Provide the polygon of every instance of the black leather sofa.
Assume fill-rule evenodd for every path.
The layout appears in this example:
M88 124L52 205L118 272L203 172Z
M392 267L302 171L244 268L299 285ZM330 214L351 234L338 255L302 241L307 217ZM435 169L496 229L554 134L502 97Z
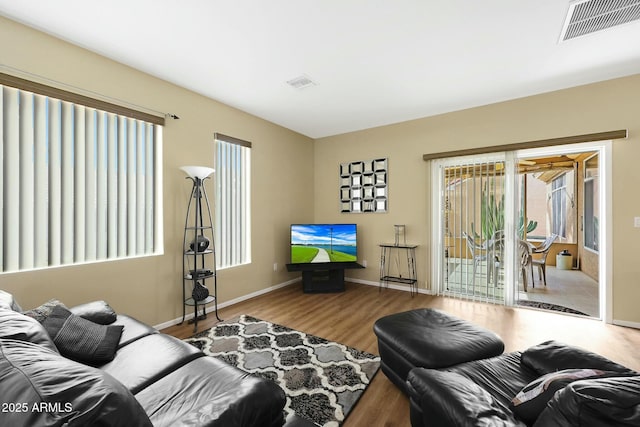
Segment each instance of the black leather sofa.
M406 385L410 400L411 426L447 427L464 426L533 426L537 427L602 426L640 426L640 374L592 352L550 340L521 352L512 352L485 359L470 361L439 369L415 368L409 372ZM519 395L520 400L513 401Z
M60 354L60 340L66 339L72 346L84 350L92 339L83 335L64 337L61 331L53 340L50 333L53 315L42 323L23 313L10 295L0 290L0 425L16 427L77 426L261 426L278 426L283 424L284 391L273 382L252 376L211 357L207 357L194 347L125 315L115 315L109 320L108 304L94 303L69 309L56 309L66 324L71 319L106 325L98 327L100 331L108 329L101 337L115 333L117 347L114 354L99 349L100 361L80 362Z

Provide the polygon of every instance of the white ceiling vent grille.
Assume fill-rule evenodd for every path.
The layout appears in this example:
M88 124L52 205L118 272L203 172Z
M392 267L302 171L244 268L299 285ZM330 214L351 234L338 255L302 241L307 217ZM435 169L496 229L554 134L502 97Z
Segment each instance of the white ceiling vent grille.
M287 81L286 83L290 85L292 87L296 89L303 89L311 86L315 86L316 84L315 82L305 75L301 75L301 76L295 78Z
M640 0L577 0L570 4L569 10L564 25L560 40L564 41L602 30L623 24L640 19Z

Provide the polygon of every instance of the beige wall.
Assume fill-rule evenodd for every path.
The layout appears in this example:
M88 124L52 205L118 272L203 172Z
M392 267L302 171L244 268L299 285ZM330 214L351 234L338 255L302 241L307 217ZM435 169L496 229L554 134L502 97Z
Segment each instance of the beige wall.
M393 241L393 224L407 224L407 240L417 244L419 286L424 289L428 275L427 264L429 249L429 170L421 155L426 153L510 143L627 128L631 137L614 143L613 154L613 316L616 320L640 323L640 295L638 254L640 230L632 227L633 217L640 215L640 200L629 192L640 185L637 161L640 156L640 75L437 116L313 141L313 140L0 17L0 57L3 64L50 79L157 110L171 112L181 117L179 121L168 121L164 131L164 216L165 254L159 256L29 272L0 275L0 287L14 293L25 307L31 307L55 297L70 305L98 298L107 300L119 311L128 312L146 322L157 324L180 316L182 230L189 187L177 167L187 164L211 165L212 134L219 132L252 141L252 264L219 272L220 301L227 301L300 276L288 273L282 268L288 260L288 226L294 222L358 222L360 236L360 260L368 261L368 269L349 271L348 276L374 282L378 281L379 242ZM384 214L340 214L338 202L338 165L345 161L389 157L389 212ZM273 263L278 262L280 270L273 273Z
M368 261L368 269L350 271L348 276L375 283L378 279L379 242L393 241L393 224L406 224L409 242L418 244L418 270L419 286L424 288L429 277L427 266L429 247L428 217L430 208L428 164L422 160L422 154L513 143L628 128L629 138L613 143L613 320L640 324L640 297L638 251L640 247L640 229L633 228L633 217L640 214L640 199L633 193L640 183L638 164L640 150L640 74L629 77L436 116L317 140L315 146L315 221L358 222L360 245L359 259ZM389 160L389 212L385 214L340 214L338 208L338 165L342 162L386 156Z
M14 293L24 308L34 307L51 298L57 298L70 305L97 299L106 299L119 311L129 313L151 324L158 324L181 316L181 250L184 220L190 187L179 167L188 164L212 166L213 134L219 132L252 141L252 264L219 271L219 298L223 302L288 281L297 276L286 272L284 266L288 261L288 228L290 223L311 221L313 216L313 140L174 85L0 17L0 57L3 64L32 74L155 110L177 114L181 120L168 120L164 130L164 226L165 248L164 255L134 259L0 275L0 288ZM279 263L279 272L273 272L273 262Z

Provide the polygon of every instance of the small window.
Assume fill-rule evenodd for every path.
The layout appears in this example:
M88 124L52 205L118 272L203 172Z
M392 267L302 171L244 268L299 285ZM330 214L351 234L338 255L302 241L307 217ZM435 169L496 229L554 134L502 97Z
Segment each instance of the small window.
M161 191L157 165L160 152L161 127L144 121L0 84L0 153L4 159L0 166L0 231L2 243L0 250L0 272L10 272L154 254L162 250L162 243L157 230Z
M215 134L215 183L216 193L215 198L216 268L223 268L246 264L251 262L250 191L251 163L251 143L221 134Z
M567 208L567 201L566 174L554 179L551 184L551 195L552 217L551 221L552 229L552 233L556 234L562 238L566 238Z
M598 193L599 183L599 163L598 154L584 161L584 246L594 251L599 251L599 197Z

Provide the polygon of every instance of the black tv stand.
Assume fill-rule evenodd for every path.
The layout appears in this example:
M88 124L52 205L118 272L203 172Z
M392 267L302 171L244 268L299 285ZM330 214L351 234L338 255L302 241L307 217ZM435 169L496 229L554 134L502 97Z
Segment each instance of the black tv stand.
M340 262L331 262L327 263L291 264L287 264L287 270L291 272L298 271L302 272L303 293L317 293L342 292L345 290L344 281L344 269L359 269L365 267L355 262L342 263Z

